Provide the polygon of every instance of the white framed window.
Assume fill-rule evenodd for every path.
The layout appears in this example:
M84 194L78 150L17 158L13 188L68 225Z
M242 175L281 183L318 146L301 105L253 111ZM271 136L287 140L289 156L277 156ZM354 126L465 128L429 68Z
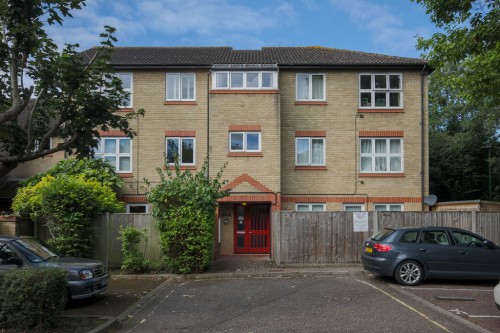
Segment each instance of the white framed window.
M296 101L325 101L325 74L296 74Z
M365 205L361 204L344 204L343 208L345 212L346 211L351 212L365 211Z
M325 211L326 209L326 205L321 203L297 203L295 209L297 211L306 212Z
M377 211L402 211L404 210L404 206L401 204L374 204L374 210Z
M104 160L114 167L115 171L118 173L128 173L132 172L132 140L129 138L122 138L104 137L106 138L101 138L97 148L94 151L94 158L100 158Z
M131 204L126 204L126 213L131 214L145 214L149 213L149 208L148 204L144 204L130 203Z
M34 146L32 150L32 152L39 152L40 150L40 139L35 139L34 142ZM49 142L48 147L44 150L48 150L52 149L53 145L52 136L50 139L49 137Z
M175 164L175 158L178 157L180 165L187 165L192 166L196 164L195 158L196 152L196 142L195 138L191 137L166 137L166 147L167 163L171 164Z
M261 152L261 132L229 132L229 152Z
M167 80L166 89L167 101L192 101L196 100L196 77L195 73L166 73Z
M229 71L225 72L214 72L213 89L234 89L238 90L247 89L257 90L262 89L276 89L277 87L276 72L256 71Z
M403 172L403 140L400 138L361 138L360 143L360 172L381 173L398 173Z
M132 107L133 103L133 78L132 73L128 73L120 72L115 74L122 82L122 87L124 91L128 94L128 98L127 99L123 101L123 105L120 105L121 108L127 108Z
M323 166L326 164L325 159L325 138L301 137L296 138L296 166Z
M360 108L399 108L403 107L402 75L398 73L387 73L389 74L381 73L363 73L359 75L359 104Z

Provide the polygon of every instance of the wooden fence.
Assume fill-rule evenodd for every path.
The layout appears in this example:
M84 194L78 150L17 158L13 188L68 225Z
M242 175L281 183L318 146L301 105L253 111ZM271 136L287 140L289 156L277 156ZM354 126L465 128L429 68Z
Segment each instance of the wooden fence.
M339 263L359 263L363 242L368 236L385 227L414 226L450 226L465 229L476 233L500 245L500 213L484 213L467 211L469 212L368 212L368 232L353 232L353 213L349 212L282 212L280 217L274 216L272 228L273 232L273 258L279 264L316 264Z
M122 243L119 237L120 228L131 226L141 230L145 229L148 240L147 244L143 242L139 244L139 248L144 254L146 259L156 262L160 262L161 254L159 236L155 228L152 217L148 214L105 214L103 215L96 215L92 223L95 234L94 254L93 258L101 260L111 267L121 267L123 258L121 249ZM35 236L43 240L49 239L50 235L47 228L42 226L35 227Z
M500 213L462 212L368 212L368 232L353 232L353 212L282 212L273 212L271 218L271 257L279 264L320 264L343 263L359 263L363 242L368 236L385 227L412 226L426 226L437 225L459 227L476 233L500 245ZM139 229L145 229L149 239L147 244L140 244L140 248L144 251L146 258L158 263L161 257L159 238L152 217L147 214L107 214L96 216L93 222L96 237L94 257L103 261L112 267L120 267L122 262L121 242L118 238L120 227L133 226ZM47 229L42 227L37 227L34 232L35 236L44 239L50 238ZM24 230L30 229L25 226Z

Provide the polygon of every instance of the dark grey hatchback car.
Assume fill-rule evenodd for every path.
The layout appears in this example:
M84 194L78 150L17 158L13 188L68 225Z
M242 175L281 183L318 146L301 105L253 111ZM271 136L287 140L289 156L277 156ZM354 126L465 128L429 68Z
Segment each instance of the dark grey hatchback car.
M482 237L468 231L456 228L444 227L424 227L422 228L387 228L375 234L364 242L361 258L364 269L378 275L393 277L401 284L410 286L417 285L426 278L469 279L487 279L498 280L500 276L500 247Z
M37 239L30 237L4 236L0 236L0 273L13 269L17 269L39 267L55 267L62 268L68 271L68 286L69 294L72 299L80 299L90 297L97 294L103 293L107 288L110 280L110 276L105 265L100 261L91 259L70 257L60 257L52 250L48 246Z

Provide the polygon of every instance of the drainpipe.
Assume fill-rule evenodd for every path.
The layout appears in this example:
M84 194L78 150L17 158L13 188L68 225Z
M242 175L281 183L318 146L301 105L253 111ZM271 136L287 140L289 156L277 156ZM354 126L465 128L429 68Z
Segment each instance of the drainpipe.
M207 174L206 176L208 180L210 177L210 171L209 173L210 167L210 116L210 77L212 72L210 69L207 76L207 161Z
M424 74L426 69L426 65L424 65L420 74L421 78L421 199L422 197L421 206L421 211L424 211L425 205L424 201L425 193L425 163L424 159L425 153L425 145L424 141L425 127L425 98L424 94L425 90L424 87Z

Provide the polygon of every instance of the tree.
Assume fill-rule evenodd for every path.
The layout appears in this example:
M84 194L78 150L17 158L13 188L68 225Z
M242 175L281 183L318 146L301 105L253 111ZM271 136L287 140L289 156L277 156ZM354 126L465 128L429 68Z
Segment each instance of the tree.
M452 67L460 69L460 73L449 78L459 97L472 104L480 101L481 105L492 108L494 112L499 113L500 97L500 0L410 0L425 6L432 22L442 31L434 34L430 39L419 38L417 47L425 52L425 57L430 60L431 65L436 68Z
M441 68L433 72L430 78L429 91L429 114L430 186L430 192L438 196L440 201L479 199L500 199L500 192L498 186L493 187L490 194L490 182L494 184L500 184L500 174L497 170L500 166L498 159L488 155L500 146L498 142L498 118L496 114L489 112L490 108L477 102L474 105L460 98L450 79L461 71L456 68L451 67L447 68Z
M178 156L175 156L175 174L171 171L168 164L166 164L167 178L159 168L156 169L160 177L160 183L153 187L146 181L148 202L152 204L152 213L156 226L160 233L160 237L163 259L168 269L175 273L187 273L200 272L207 268L213 257L215 214L217 200L230 194L228 190L221 190L224 183L221 179L224 166L212 180L206 176L208 167L208 156L205 160L199 172L192 174L189 170L181 171L179 165Z
M111 27L105 27L100 47L96 47L92 59L84 58L77 52L78 44L68 45L61 51L45 31L45 25L62 24L64 18L72 17L71 11L81 9L85 4L85 0L53 0L29 1L0 0L0 116L0 180L21 163L37 159L62 150L80 156L89 156L92 152L90 148L96 147L99 139L99 130L119 129L132 138L135 133L129 126L128 120L144 112L140 110L123 116L115 113L121 105L125 105L128 96L121 86L121 81L116 77L108 63L113 44L116 40L113 34L115 30ZM61 143L54 147L50 147L50 140L53 136L61 138Z
M27 214L37 223L45 223L52 237L48 242L56 248L60 254L81 257L88 257L92 255L93 249L94 232L90 222L93 215L108 212L120 212L124 211L124 205L116 199L116 195L111 186L117 184L115 180L116 176L109 165L102 161L80 160L73 159L63 161L42 175L38 175L27 181L27 185L19 189L13 201L13 209L18 213ZM93 170L87 170L88 166L92 166Z

